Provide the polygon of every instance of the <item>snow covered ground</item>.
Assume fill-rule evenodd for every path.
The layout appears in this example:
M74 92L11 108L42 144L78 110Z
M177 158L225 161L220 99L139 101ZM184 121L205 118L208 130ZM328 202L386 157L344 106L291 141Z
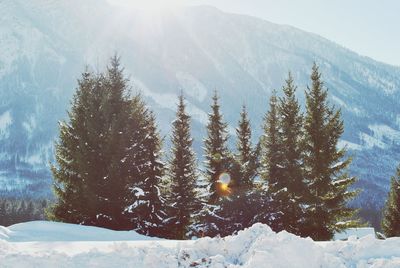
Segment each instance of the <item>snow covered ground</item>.
M123 267L257 267L385 267L400 267L400 238L394 238L386 240L377 240L372 235L359 239L353 237L346 241L322 242L314 242L310 239L300 238L286 232L275 233L267 225L257 224L250 228L241 232L237 235L224 238L203 238L196 241L175 241L158 239L146 237L133 232L118 232L97 228L58 223L42 222L31 222L12 226L8 228L0 227L0 267Z

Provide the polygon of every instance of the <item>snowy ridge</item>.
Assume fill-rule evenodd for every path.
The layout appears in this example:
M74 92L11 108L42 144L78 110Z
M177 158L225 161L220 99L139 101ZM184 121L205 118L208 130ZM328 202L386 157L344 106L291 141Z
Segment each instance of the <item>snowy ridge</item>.
M0 227L0 263L6 267L138 267L163 267L228 267L232 268L243 267L279 267L307 267L311 268L324 267L340 268L349 267L398 267L400 263L400 238L393 238L386 240L378 240L373 236L369 236L359 239L352 237L347 241L323 242L315 242L308 238L304 239L285 232L275 233L266 225L256 224L252 227L240 232L236 235L223 238L204 238L194 241L153 240L148 241L142 236L134 235L121 241L119 232L103 230L99 228L78 226L59 223L35 222L12 226L8 228ZM25 239L19 240L28 242L9 242L17 237L16 232ZM67 237L72 234L76 238L82 236L81 240L72 241ZM88 237L94 240L89 241Z
M384 140L385 138L389 140L389 142L400 142L400 131L392 128L390 127L391 126L379 124L381 125L375 124L376 125L371 125L367 127L373 132L375 138L379 140Z

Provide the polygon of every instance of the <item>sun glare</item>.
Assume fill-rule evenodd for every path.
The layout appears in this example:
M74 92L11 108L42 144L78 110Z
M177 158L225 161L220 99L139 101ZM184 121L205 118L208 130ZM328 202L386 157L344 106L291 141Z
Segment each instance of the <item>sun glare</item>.
M133 8L149 10L157 10L168 9L172 8L177 7L183 4L183 0L107 0L112 4L117 5L129 8Z
M231 194L231 190L229 186L229 185L231 182L231 176L227 173L223 172L225 173L220 174L218 182L219 183L218 188L219 186L219 194L222 196L228 196Z
M221 184L221 188L223 191L227 191L229 188L228 184Z

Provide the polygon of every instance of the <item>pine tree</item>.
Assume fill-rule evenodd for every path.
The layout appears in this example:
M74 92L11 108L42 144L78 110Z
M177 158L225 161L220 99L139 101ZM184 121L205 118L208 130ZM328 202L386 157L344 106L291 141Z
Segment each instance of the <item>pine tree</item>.
M196 215L199 209L199 201L197 197L196 186L197 181L196 160L194 152L192 149L193 140L190 133L190 116L186 113L184 99L182 95L180 95L175 119L172 124L172 134L171 139L172 145L171 152L171 156L168 167L168 175L170 183L170 187L169 202L171 207L169 211L170 219L169 221L171 237L177 239L186 239L187 235L190 231L190 225L193 224L193 215Z
M126 154L126 149L129 145L129 134L127 125L130 114L130 105L127 97L128 91L127 81L124 77L123 73L123 69L120 65L120 59L116 56L111 58L110 66L107 69L104 85L104 92L101 101L101 109L99 112L102 116L103 121L100 124L100 135L103 140L100 155L106 164L104 172L105 175L102 180L97 180L94 182L97 189L98 201L97 213L96 217L98 222L101 226L113 229L127 229L126 222L121 212L125 202L124 201L126 190L127 180L126 165L131 164L124 161Z
M35 208L33 203L31 199L28 203L26 210L26 214L25 217L24 222L30 221L35 218Z
M145 143L148 130L147 119L149 115L149 111L144 102L140 94L135 94L130 102L131 112L128 123L129 142L130 146L127 147L125 160L123 161L131 164L127 166L126 175L127 173L127 191L123 214L125 218L129 221L131 228L137 230L143 227L141 213L139 209L138 209L143 203L141 199L144 198L143 181L145 176L144 171L148 169L149 164L148 159L148 155Z
M255 188L254 179L257 174L257 153L251 142L251 128L245 105L243 106L236 131L237 135L236 153L231 161L232 162L229 174L230 174L231 180L228 185L229 189L229 194L228 198L223 199L221 203L221 209L219 215L224 221L220 222L218 229L219 229L219 234L224 236L232 234L251 226L253 222L254 217L258 212L259 204L258 193Z
M262 201L263 208L257 217L258 221L269 224L273 230L280 231L284 229L282 218L282 204L281 199L279 196L282 188L280 183L283 179L283 172L281 164L283 158L280 123L280 115L278 109L278 102L277 93L274 89L269 101L269 110L264 118L263 135L260 140L261 153L260 162L261 160L260 175L264 182L268 185L262 189L263 195Z
M0 226L8 226L5 224L9 223L6 221L7 211L7 207L6 200L1 200L0 198Z
M115 56L105 74L95 75L86 71L82 76L72 103L72 107L69 113L69 122L61 122L60 127L60 138L56 146L56 157L57 165L52 167L53 174L55 181L55 191L58 199L55 205L49 210L50 219L66 222L97 226L115 229L125 229L129 228L122 214L126 189L126 171L131 163L124 162L126 150L129 146L127 129L130 112L130 105L126 96L128 89L127 82L123 76L123 70L119 64L119 58Z
M286 84L283 88L283 97L279 99L278 112L281 119L279 122L280 128L280 148L282 155L278 165L282 170L281 178L277 182L273 188L281 204L280 210L283 214L281 219L285 230L295 234L300 234L301 230L300 226L303 219L302 209L306 192L305 189L305 183L303 179L303 174L302 151L301 144L303 132L302 127L303 119L300 113L300 106L295 96L296 88L290 72Z
M228 134L227 133L227 125L223 120L220 110L217 93L215 92L213 98L212 111L209 115L209 121L207 127L207 137L204 141L205 147L205 168L206 166L205 176L208 182L208 193L202 210L199 216L201 223L195 226L194 229L201 230L202 234L201 235L215 236L221 233L220 227L225 228L227 223L225 218L223 217L222 206L223 198L227 196L231 193L229 186L231 177L229 173L232 168L232 156L227 147Z
M139 108L134 115L140 118L138 123L139 127L144 130L138 133L139 142L132 145L141 151L134 151L134 161L136 169L135 175L129 186L133 195L125 209L125 214L134 225L134 230L142 234L161 237L165 236L165 222L167 215L164 198L161 195L160 185L162 177L164 173L164 164L161 159L162 155L162 142L157 128L154 113L145 108L139 96L135 101ZM137 113L139 110L143 118Z
M304 139L305 151L304 161L306 174L307 186L309 194L308 198L307 221L305 225L309 228L303 232L303 236L309 236L316 240L327 240L331 239L334 233L344 229L355 222L348 221L343 224L337 224L353 216L354 210L346 206L348 201L356 196L357 192L348 189L355 181L355 177L349 177L346 171L352 159L346 157L346 149L338 149L338 142L344 130L344 126L341 117L340 110L336 110L328 105L327 98L327 92L324 88L318 68L316 64L314 64L311 75L312 85L306 92L305 141Z
M216 204L225 193L226 189L224 185L219 180L220 175L228 171L230 167L230 154L227 145L228 136L227 131L227 125L223 120L220 110L220 106L218 102L218 96L216 92L213 98L212 111L209 115L209 121L207 127L207 137L204 142L205 146L205 158L206 174L209 184L209 204Z
M93 204L96 199L93 191L88 191L86 183L91 175L85 165L90 162L88 154L91 150L85 149L89 144L89 132L85 129L91 113L90 109L93 105L95 94L95 89L99 90L100 80L91 73L85 72L82 77L78 82L78 88L73 99L71 111L68 113L70 122L61 122L59 142L55 145L57 166L52 166L52 170L55 182L54 187L55 193L57 197L57 201L48 213L51 220L56 220L71 223L85 224L91 221L90 211L94 208Z
M280 118L278 112L278 100L276 91L274 90L269 103L270 108L264 119L263 134L260 142L262 150L261 163L261 177L268 182L269 189L273 189L282 177L281 175L282 171L279 165L281 161L282 155L281 149L280 130Z
M241 111L240 118L237 129L236 128L237 139L235 161L238 165L237 172L236 174L232 173L233 181L233 186L236 191L242 192L242 188L244 192L250 190L253 186L253 181L257 173L256 152L252 145L251 140L251 128L250 123L247 112L245 106L243 106Z
M387 237L391 237L400 236L400 166L396 170L396 175L391 178L391 185L390 189L384 210L383 215L382 224L382 229L384 233Z

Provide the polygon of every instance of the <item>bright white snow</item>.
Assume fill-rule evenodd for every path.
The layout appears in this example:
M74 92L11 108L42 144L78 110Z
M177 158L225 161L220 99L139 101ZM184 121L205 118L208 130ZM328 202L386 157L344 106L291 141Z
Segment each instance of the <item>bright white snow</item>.
M352 237L349 241L315 242L310 239L304 239L285 232L275 233L266 225L256 224L252 227L238 233L238 235L224 238L203 238L196 241L175 241L150 238L139 235L134 232L118 232L98 228L59 223L41 222L31 222L12 226L8 228L0 227L0 267L232 267L336 267L400 267L400 238L394 238L386 240L378 240L372 235L359 239Z
M368 236L375 236L375 232L374 228L370 227L365 227L361 228L350 228L340 233L335 234L333 240L343 240L352 239L352 235L353 236L357 238L360 238Z
M7 228L0 226L0 239L10 242L20 242L57 241L127 241L150 240L156 239L140 235L133 231L120 231L118 232L102 228L63 223L40 221L35 221L33 222L22 223L13 225Z

